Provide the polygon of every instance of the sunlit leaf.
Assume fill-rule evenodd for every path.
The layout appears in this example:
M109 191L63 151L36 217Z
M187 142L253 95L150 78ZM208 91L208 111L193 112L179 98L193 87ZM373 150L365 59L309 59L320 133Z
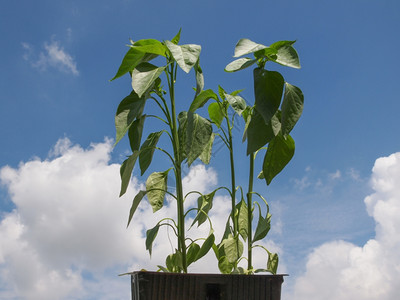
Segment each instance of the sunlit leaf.
M238 115L241 115L244 110L246 109L247 105L244 99L241 97L237 95L235 96L229 94L225 94L226 99L229 103L230 105L235 111Z
M289 134L299 119L302 113L303 109L304 101L304 97L302 92L299 88L288 83L285 83L285 91L282 104L282 134L285 135Z
M212 102L208 107L208 110L209 116L212 122L213 122L219 129L224 118L224 114L221 107L221 104L216 102Z
M192 224L192 226L197 222L199 226L207 220L207 215L208 213L211 209L213 205L213 199L216 191L214 191L210 193L209 194L200 196L197 201L198 205L198 212Z
M158 55L165 56L165 55L167 48L160 41L153 39L145 39L134 42L130 47L132 48L139 51L150 54L154 54Z
M178 64L181 68L181 69L187 73L193 68L197 61L198 61L201 50L201 46L193 44L181 45L176 45L170 41L166 40L165 44L170 51L173 57Z
M116 74L110 81L111 81L122 76L127 73L133 70L138 64L142 62L142 60L145 55L146 54L142 52L137 49L133 48L130 48L125 55L118 70Z
M163 207L164 198L167 190L167 185L168 173L170 169L166 171L162 172L155 172L149 175L146 181L146 185L147 197L152 207L154 213Z
M211 137L208 143L204 148L203 152L201 153L199 157L201 161L205 164L209 164L211 159L212 153L212 147L214 142L215 136L215 135L216 134L212 133Z
M225 71L228 72L235 72L246 68L251 66L258 61L256 60L258 59L245 58L241 58L236 60L235 60L230 63L225 67Z
M235 262L240 258L243 253L243 245L241 241L237 238L236 238L231 235L227 238L228 239L223 240L222 245L224 249L226 256L226 257L230 263L234 263Z
M189 112L194 112L199 108L204 106L210 98L211 99L218 100L218 96L210 89L206 90L204 90L199 93L193 101L189 109Z
M264 49L269 47L259 44L258 44L248 39L240 39L236 45L235 48L234 57L238 57Z
M203 91L204 85L204 79L203 72L201 68L199 63L200 59L196 62L196 63L194 67L196 80L196 96Z
M161 75L165 68L166 67L158 67L149 63L145 62L138 65L132 72L132 88L140 97L147 91L151 88L155 80Z
M272 48L277 50L276 59L272 60L282 65L298 69L301 68L299 59L297 51L291 46L296 42L294 41L279 41L269 46Z
M279 258L277 253L269 253L268 261L267 263L267 267L268 271L272 273L272 274L276 274L279 262Z
M246 241L248 236L248 208L246 202L242 199L236 206L236 207L238 211L238 229L239 233L242 237L244 241Z
M188 112L187 117L187 131L186 138L187 136L186 145L187 161L189 166L200 156L204 149L209 143L209 142L212 137L212 127L211 122L195 113Z

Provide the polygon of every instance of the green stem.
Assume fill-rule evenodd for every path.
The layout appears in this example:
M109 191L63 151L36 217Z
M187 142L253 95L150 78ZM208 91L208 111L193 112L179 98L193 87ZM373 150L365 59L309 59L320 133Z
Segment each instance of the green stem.
M171 106L172 120L171 129L175 162L175 168L174 168L176 184L177 202L177 211L178 245L178 249L182 256L182 262L183 272L187 274L187 264L185 239L184 208L184 201L182 181L182 172L181 167L182 163L180 149L178 131L177 121L177 117L175 105L175 93L174 89L176 72L176 68L174 68L174 62L170 67L169 76L170 74L169 89L171 102Z
M250 166L249 181L247 197L248 215L248 270L252 270L253 269L252 262L252 250L253 246L252 235L252 209L253 205L252 198L253 189L254 167L254 159L255 155L254 152L250 154Z

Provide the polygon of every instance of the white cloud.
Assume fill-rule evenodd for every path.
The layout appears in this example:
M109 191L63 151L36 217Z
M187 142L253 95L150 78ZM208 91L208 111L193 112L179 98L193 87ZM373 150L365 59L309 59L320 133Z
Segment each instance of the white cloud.
M315 299L334 300L360 299L367 300L387 300L396 299L400 285L400 257L398 253L400 245L400 152L390 156L377 159L372 172L371 185L375 192L364 199L368 212L374 219L376 223L376 236L361 247L342 241L333 241L322 245L314 250L309 256L304 274L296 280L293 294L291 298L297 300L311 300Z
M116 277L117 274L144 268L154 270L157 264L163 264L166 256L175 244L172 232L163 227L160 231L153 248L153 255L151 260L145 248L145 230L151 228L162 218L176 215L174 201L169 198L163 209L153 214L147 200L141 203L128 229L126 229L127 217L133 196L143 186L134 178L125 197L118 199L120 185L119 170L120 164L110 164L111 141L91 145L89 149L83 149L78 145L74 145L67 139L60 139L50 152L48 158L44 160L37 159L21 164L16 169L6 166L0 169L0 183L5 186L16 208L11 212L3 212L0 224L0 299L128 299L130 294L129 277ZM192 167L183 180L185 190L195 189L203 193L209 193L217 182L216 173L211 169L198 164ZM221 193L214 201L215 210L211 215L215 228L224 228L229 209L229 200ZM212 253L201 263L193 265L192 270L200 272L217 272L214 258ZM199 230L195 225L189 233L194 237L207 236L209 228L203 225ZM192 220L188 219L186 224L188 228ZM194 203L196 197L187 201Z
M77 65L73 57L68 53L63 48L58 41L53 40L49 43L45 42L43 46L43 50L39 54L35 56L35 52L33 46L25 42L22 43L22 47L23 47L25 51L23 55L23 58L30 63L32 67L42 70L46 70L50 67L55 68L61 71L66 73L70 73L76 76L80 74L77 68Z

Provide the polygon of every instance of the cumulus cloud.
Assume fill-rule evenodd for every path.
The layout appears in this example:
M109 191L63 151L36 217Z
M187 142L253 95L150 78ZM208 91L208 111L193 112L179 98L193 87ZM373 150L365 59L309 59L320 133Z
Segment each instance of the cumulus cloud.
M45 42L43 46L43 50L36 56L34 47L28 43L24 42L22 44L24 51L23 58L31 64L31 66L40 70L47 70L49 67L54 68L66 73L70 73L76 76L79 75L77 65L74 59L61 45L59 41L53 40L50 42Z
M165 257L175 244L173 233L165 227L160 231L153 248L153 255L151 259L145 248L145 231L155 225L157 221L164 217L175 217L176 209L174 201L168 198L163 209L153 214L147 201L142 201L128 229L126 229L127 218L133 196L144 186L134 177L125 197L118 199L120 185L119 172L120 164L110 164L111 140L92 145L87 149L74 145L67 139L60 139L45 160L36 159L20 164L16 169L6 166L0 169L0 182L6 189L15 206L14 211L2 213L0 224L0 299L128 299L130 294L129 277L117 277L117 274L144 268L154 271L156 264L164 264ZM197 165L189 169L183 180L185 191L194 189L204 193L210 192L216 184L217 176L213 170L202 165ZM223 195L219 195L214 202L215 210L212 215L216 228L223 228L229 211L229 200ZM193 270L201 272L218 271L209 267L214 257L208 256L209 263L193 264ZM188 232L194 237L207 236L209 228L203 225L199 230L195 227ZM187 227L191 223L193 219L187 219ZM188 199L194 204L195 199Z
M396 153L389 156L377 159L372 171L371 185L375 192L364 199L368 213L376 221L376 236L361 247L348 242L340 241L334 241L326 243L315 249L308 257L305 273L300 277L296 281L292 298L296 300L329 299L342 300L358 299L369 300L391 300L397 298L400 285L400 257L398 253L400 245L400 153Z

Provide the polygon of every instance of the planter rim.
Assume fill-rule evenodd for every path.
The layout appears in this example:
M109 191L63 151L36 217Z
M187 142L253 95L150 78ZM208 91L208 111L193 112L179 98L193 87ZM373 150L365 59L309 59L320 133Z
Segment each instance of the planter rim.
M136 271L124 273L123 275L145 274L159 274L174 275L195 276L216 276L214 275L223 276L251 276L272 277L278 277L289 276L289 274L232 274L212 273L182 273L162 272L139 270L141 271Z

